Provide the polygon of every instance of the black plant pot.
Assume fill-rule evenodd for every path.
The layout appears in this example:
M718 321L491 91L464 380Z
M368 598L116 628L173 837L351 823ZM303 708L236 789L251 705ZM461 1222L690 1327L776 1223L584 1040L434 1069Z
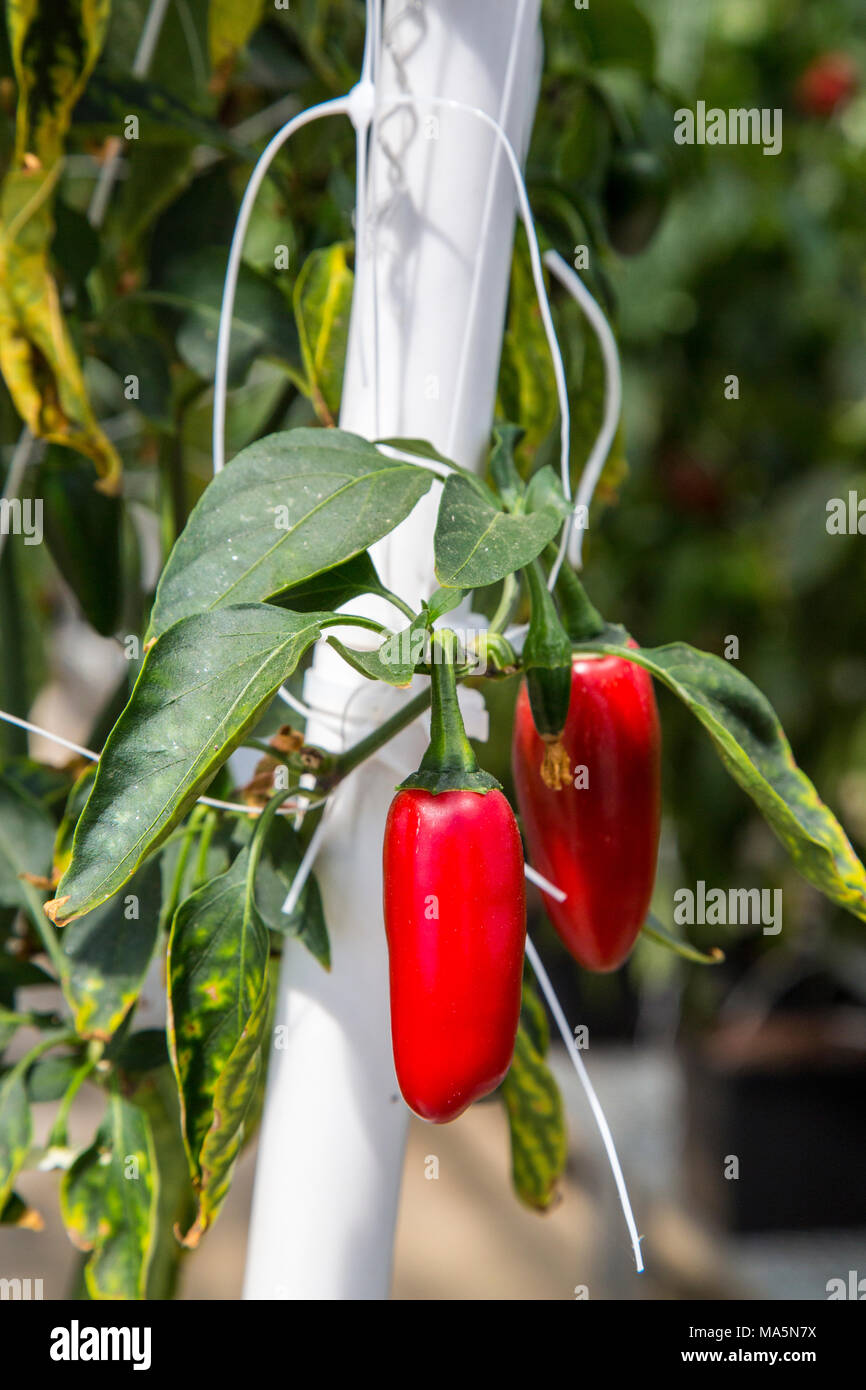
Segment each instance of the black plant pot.
M722 1026L685 1048L687 1190L702 1213L733 1232L839 1227L866 1224L866 1016L861 1009L833 1008L824 1011L778 1013L753 1026L743 1022Z

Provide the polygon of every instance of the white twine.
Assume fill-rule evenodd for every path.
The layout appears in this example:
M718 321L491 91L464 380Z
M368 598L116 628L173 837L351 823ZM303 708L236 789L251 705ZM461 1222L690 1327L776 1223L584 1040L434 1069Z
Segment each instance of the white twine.
M20 717L0 709L0 720L15 725L66 748L94 762L98 762L100 754ZM256 816L261 815L261 808L253 807L240 803L227 801L202 795L196 799L198 803L219 809ZM293 815L300 809L308 809L308 803L292 803L287 801L278 809L278 814ZM319 805L327 801L332 792L323 796L317 801Z
M527 935L526 944L526 953L561 1035L585 1093L599 1130L614 1178L632 1246L637 1272L643 1272L644 1266L640 1244L641 1238L638 1233L623 1173L608 1123L576 1044L575 1039L546 971L531 939Z

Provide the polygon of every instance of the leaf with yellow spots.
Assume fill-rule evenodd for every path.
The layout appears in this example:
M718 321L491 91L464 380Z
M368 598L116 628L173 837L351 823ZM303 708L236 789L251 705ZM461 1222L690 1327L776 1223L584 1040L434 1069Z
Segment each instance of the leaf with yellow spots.
M0 1209L4 1206L12 1191L13 1183L26 1162L33 1136L32 1119L25 1078L22 1068L27 1064L23 1062L4 1075L0 1084Z
M525 983L521 1016L512 1063L501 1089L508 1116L511 1140L513 1182L518 1197L527 1205L537 1210L544 1210L550 1206L556 1196L556 1185L564 1170L566 1158L566 1136L562 1100L555 1080L544 1059L548 1040L546 1018L534 991Z
M102 48L110 10L109 0L71 0L60 6L33 0L10 0L7 9L10 45L19 92L14 156L0 189L0 368L17 409L34 435L75 449L93 459L104 491L116 491L120 470L120 457L99 427L89 402L83 376L60 306L59 290L49 265L49 251L54 235L53 202L71 115Z
M147 1115L141 1108L115 1092L110 1097L107 1113L93 1144L78 1156L61 1182L61 1212L70 1239L80 1249L90 1253L84 1269L86 1286L91 1299L136 1300L145 1298L147 1273L154 1246L158 1193L158 1178L153 1140Z
M217 1215L228 1190L243 1139L245 1123L260 1072L268 1008L268 932L255 905L250 870L251 848L244 848L227 871L191 895L179 906L173 921L168 954L169 996L169 1046L180 1098L183 1135L198 1206L196 1220L184 1237L184 1244L194 1247Z
M310 253L298 275L293 296L294 310L310 396L317 414L324 424L333 425L339 410L354 278L347 262L347 244L340 243Z
M65 966L61 983L66 998L72 1009L76 1032L81 1036L109 1040L122 1022L138 996L154 951L158 935L161 897L161 871L159 861L154 859L145 863L123 891L75 921L64 932L62 938Z

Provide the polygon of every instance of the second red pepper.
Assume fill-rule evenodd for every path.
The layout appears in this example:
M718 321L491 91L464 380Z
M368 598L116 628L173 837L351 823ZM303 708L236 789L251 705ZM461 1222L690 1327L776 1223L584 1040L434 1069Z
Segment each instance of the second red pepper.
M562 904L545 894L545 908L560 938L578 962L588 969L602 972L616 969L630 952L647 914L654 883L660 823L660 729L651 678L639 665L613 656L576 655L573 662L571 698L562 743L571 762L571 779L560 791L547 788L537 771L545 749L533 723L526 686L521 687L515 717L512 756L516 792L531 864L546 878L568 895Z

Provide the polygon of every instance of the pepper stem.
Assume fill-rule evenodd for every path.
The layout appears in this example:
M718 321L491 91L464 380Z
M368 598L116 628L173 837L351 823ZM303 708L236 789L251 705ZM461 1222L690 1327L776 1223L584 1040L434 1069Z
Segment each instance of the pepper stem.
M401 784L401 789L418 788L436 794L449 790L463 789L484 792L501 786L491 775L479 769L475 754L466 735L459 707L455 669L458 646L457 635L448 629L439 629L431 635L431 729L430 742L418 770Z
M555 586L560 602L564 626L572 642L583 642L599 636L605 627L605 621L590 600L579 577L566 563L562 565Z

